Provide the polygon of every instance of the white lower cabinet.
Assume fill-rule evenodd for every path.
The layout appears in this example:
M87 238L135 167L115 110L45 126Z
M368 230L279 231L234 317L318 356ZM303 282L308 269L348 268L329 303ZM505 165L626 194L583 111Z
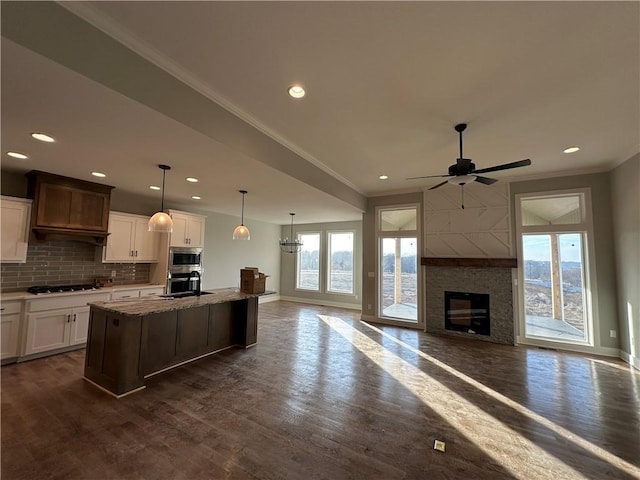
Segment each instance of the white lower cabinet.
M21 320L22 301L2 301L0 308L0 332L1 352L0 356L2 360L9 358L17 357L19 352L18 350L19 332Z
M105 301L109 299L109 294L94 294L90 295L77 295L38 300L27 300L25 313L26 329L23 355L29 355L79 345L85 344L87 339L90 307L86 303L97 301Z
M75 309L42 312L27 315L27 339L25 355L81 344L86 342L88 328L89 306Z

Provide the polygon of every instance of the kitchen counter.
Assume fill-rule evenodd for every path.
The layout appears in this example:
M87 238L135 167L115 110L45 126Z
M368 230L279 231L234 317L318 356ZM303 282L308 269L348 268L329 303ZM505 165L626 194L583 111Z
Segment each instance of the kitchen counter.
M132 299L90 303L89 305L99 307L103 310L127 316L141 316L170 311L190 308L200 306L235 301L244 300L274 293L276 292L268 292L256 294L249 294L240 292L236 289L232 288L222 288L224 289L205 290L201 296L195 296L180 298L176 298L156 296L143 299L136 298Z
M254 346L257 342L258 296L272 293L248 294L238 292L233 288L211 290L206 295L181 298L165 298L158 296L124 300L90 302L89 330L87 339L84 379L118 398L144 388L146 379L165 371L232 347L247 348Z
M134 284L120 285L108 287L101 287L94 290L84 290L68 292L61 292L41 294L38 295L30 293L26 291L10 292L0 292L0 298L5 301L16 300L28 300L59 297L64 296L103 293L110 293L140 289L164 287L165 285L145 283L143 284Z

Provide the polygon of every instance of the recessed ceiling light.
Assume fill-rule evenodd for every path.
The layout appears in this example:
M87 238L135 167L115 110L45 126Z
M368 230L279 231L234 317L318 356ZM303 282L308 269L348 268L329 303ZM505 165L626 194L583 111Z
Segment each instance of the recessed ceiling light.
M7 155L14 158L21 159L23 160L28 158L28 156L18 152L9 151L8 153L7 151Z
M148 187L152 190L158 190L162 189L160 187L155 185L152 185Z
M581 149L577 146L572 146L563 150L564 153L574 153L580 150Z
M202 198L199 196L192 196L191 198L195 200L199 200Z
M193 177L188 177L187 176L186 181L193 183L197 183L199 180L197 178Z
M379 179L384 180L388 179L388 176L386 175L381 175L380 174Z
M95 172L91 172L91 175L102 178L106 177L106 174L105 174L101 172L93 171Z
M292 85L289 89L288 91L290 96L294 98L300 98L304 97L306 93L303 87L299 85Z
M54 138L46 134L37 132L35 132L30 135L34 138L34 139L45 142L55 142Z

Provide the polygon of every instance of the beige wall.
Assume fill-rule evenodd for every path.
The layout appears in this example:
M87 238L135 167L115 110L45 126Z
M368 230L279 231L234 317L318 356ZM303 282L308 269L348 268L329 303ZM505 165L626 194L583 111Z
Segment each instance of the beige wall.
M512 224L515 225L515 195L526 193L532 193L563 190L577 188L589 188L591 192L592 209L594 228L595 269L596 275L597 307L593 313L594 320L599 328L600 338L596 340L595 349L619 349L619 339L609 337L609 330L618 330L618 324L615 263L613 250L614 246L612 230L613 226L612 218L611 193L608 173L586 175L568 176L528 181L514 182L510 184L511 198ZM514 246L516 241L514 228Z
M233 231L240 222L241 218L210 212L193 210L192 212L207 216L206 222L205 243L203 263L204 272L203 277L203 288L218 288L230 286L239 286L240 276L240 270L246 266L255 267L267 275L266 288L280 293L280 251L278 242L280 237L280 226L250 219L245 217L245 224L250 230L251 237L249 241L232 240Z
M326 233L330 231L353 230L355 234L354 243L354 295L337 294L333 293L300 291L295 289L296 279L296 255L284 253L281 254L281 273L280 294L282 298L301 302L306 301L311 303L338 306L357 309L361 309L362 287L361 263L362 255L362 222L340 222L294 225L293 232L294 239L299 232L321 232L321 262L325 265L327 260L322 254L326 247ZM291 237L291 225L281 226L280 238ZM320 280L322 285L326 285L326 277L322 275ZM327 270L321 269L321 273Z
M636 155L615 169L610 173L612 206L612 213L618 290L617 294L620 348L624 358L640 370L640 153Z

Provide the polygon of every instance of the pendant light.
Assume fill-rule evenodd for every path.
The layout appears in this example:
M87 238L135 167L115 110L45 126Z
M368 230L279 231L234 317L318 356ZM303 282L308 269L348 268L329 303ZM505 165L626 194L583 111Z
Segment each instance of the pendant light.
M286 253L298 253L303 245L303 243L297 239L294 239L293 232L293 218L295 215L295 213L290 213L291 217L291 223L290 238L285 238L284 240L280 240L279 245L280 243L281 250Z
M164 199L165 181L166 171L171 169L171 167L166 165L157 165L163 172L163 174L161 204L161 209L151 217L148 223L148 230L156 232L169 233L173 231L173 222L170 216L164 212Z
M248 192L245 190L238 190L242 195L242 203L241 224L237 226L234 230L233 235L233 240L250 240L250 232L248 228L243 224L244 218L244 200L245 196Z

